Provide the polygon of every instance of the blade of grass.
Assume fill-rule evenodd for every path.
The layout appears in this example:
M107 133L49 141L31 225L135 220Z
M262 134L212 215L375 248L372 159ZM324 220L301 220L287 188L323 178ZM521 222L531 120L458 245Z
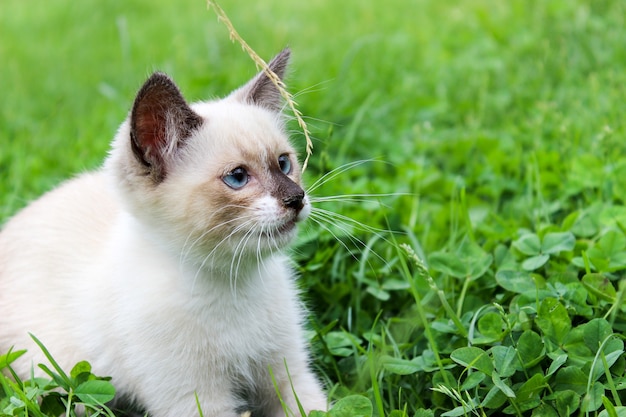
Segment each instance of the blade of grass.
M66 385L67 383L67 390L75 388L74 384L71 378L66 374L61 366L55 360L47 349L39 339L34 335L29 333L30 337L34 340L51 364L58 373L59 376ZM44 370L48 369L46 366Z
M415 286L415 284L405 259L406 254L412 259L416 260L420 260L409 246L404 244L396 245L400 262L400 266L405 278L411 285L411 292L415 300L417 312L424 327L424 332L433 352L437 365L443 376L444 380L448 386L452 386L453 381L449 381L446 374L442 359L441 359L434 336L431 331L426 314L423 308L421 297ZM421 277L424 273L424 267L420 268L421 264L418 261L418 273ZM405 255L399 250L401 249L405 250Z

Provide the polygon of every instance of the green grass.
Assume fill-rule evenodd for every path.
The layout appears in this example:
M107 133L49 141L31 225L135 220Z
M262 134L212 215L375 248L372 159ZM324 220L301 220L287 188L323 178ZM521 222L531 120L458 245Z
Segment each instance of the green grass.
M337 404L333 415L418 416L441 415L515 415L519 416L626 415L626 380L623 336L626 332L626 116L626 4L618 0L576 1L419 0L286 2L275 0L243 3L228 0L220 3L244 38L266 59L290 44L294 58L289 83L317 140L307 175L309 184L326 171L357 160L371 159L325 184L318 194L407 193L356 204L325 203L324 207L374 227L399 231L395 236L353 229L356 245L342 229L333 229L342 242L313 225L304 232L295 254L301 267L303 288L312 311L311 325L317 366ZM8 0L0 9L0 222L63 179L99 165L142 80L155 68L170 73L191 100L226 94L256 72L253 65L201 1L132 0L128 1ZM416 256L398 246L407 243Z

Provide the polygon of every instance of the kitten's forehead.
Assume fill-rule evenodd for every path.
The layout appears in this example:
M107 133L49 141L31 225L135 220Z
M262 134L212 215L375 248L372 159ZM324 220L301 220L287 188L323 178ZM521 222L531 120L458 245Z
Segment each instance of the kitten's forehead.
M234 164L242 160L263 164L274 161L277 153L295 153L283 130L282 122L277 115L265 109L228 100L222 100L217 102L205 102L192 105L193 110L206 120L201 129L207 145L225 159L232 159Z

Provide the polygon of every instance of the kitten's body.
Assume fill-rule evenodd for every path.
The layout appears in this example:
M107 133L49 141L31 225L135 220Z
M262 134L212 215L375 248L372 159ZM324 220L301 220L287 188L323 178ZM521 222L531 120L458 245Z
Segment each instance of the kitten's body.
M292 150L283 133L277 109L278 92L263 73L224 100L187 106L175 87L163 76L153 76L139 92L131 117L121 126L103 170L83 175L50 192L16 215L0 234L0 351L26 347L34 364L45 361L27 333L34 333L66 369L81 359L91 361L95 373L111 375L118 391L145 407L153 417L198 415L193 394L197 393L205 417L233 417L248 409L258 416L273 417L284 415L269 373L270 367L276 378L281 395L293 412L298 409L286 370L286 364L296 392L306 411L326 408L326 400L307 363L307 354L301 327L302 314L288 261L279 251L294 235L294 223L306 217L309 206L299 186L300 174ZM271 68L281 76L289 55L285 51L272 62ZM22 360L14 366L21 376L28 376L32 363ZM246 184L239 188L240 168L245 166ZM285 155L293 165L287 173Z

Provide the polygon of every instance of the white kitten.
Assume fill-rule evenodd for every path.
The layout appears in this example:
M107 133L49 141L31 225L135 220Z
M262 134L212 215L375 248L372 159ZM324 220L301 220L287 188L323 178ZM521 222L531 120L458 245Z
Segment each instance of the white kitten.
M274 374L281 397L290 409L297 413L296 393L305 410L327 409L326 398L308 365L308 355L301 324L303 315L288 259L280 252L295 236L296 223L307 217L311 207L300 184L301 172L280 120L280 92L263 72L224 99L188 105L170 78L158 73L151 76L138 93L131 114L118 131L103 169L79 176L40 198L15 216L0 234L0 351L28 347L31 361L21 360L14 364L19 375L28 376L32 365L46 361L27 334L34 333L66 369L81 359L91 361L95 374L110 375L119 392L144 407L152 417L181 417L198 415L194 394L198 396L205 417L233 417L248 409L254 416L275 417L284 415L269 372ZM269 67L282 78L289 58L287 49L272 60Z

